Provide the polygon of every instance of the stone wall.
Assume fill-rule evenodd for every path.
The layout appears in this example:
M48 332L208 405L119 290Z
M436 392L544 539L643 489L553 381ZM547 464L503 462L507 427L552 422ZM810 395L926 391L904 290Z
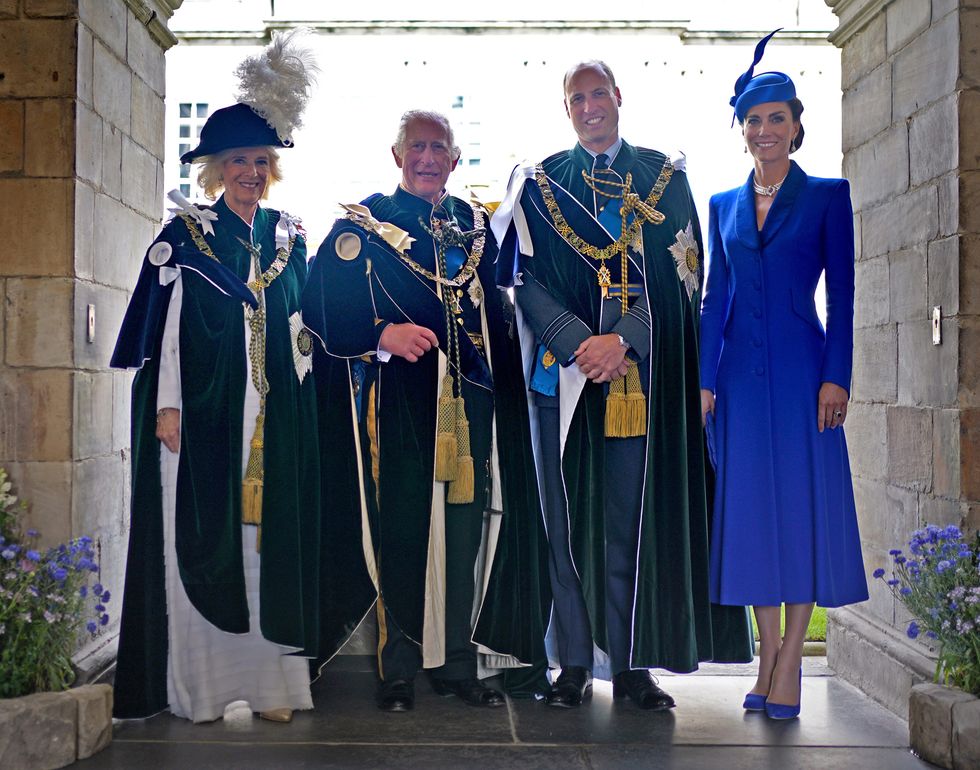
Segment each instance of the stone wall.
M40 530L46 545L85 534L95 538L103 570L101 579L121 599L129 489L129 374L108 370L109 357L143 254L161 220L164 143L164 49L175 41L163 23L182 0L0 0L0 230L6 235L0 275L0 464L7 467L20 497L32 503L27 523ZM111 614L118 621L118 602Z
M854 373L847 433L866 567L891 569L889 549L903 547L913 530L926 524L954 524L974 532L980 525L980 474L977 470L980 430L978 403L980 234L976 202L980 193L980 81L975 52L980 40L980 3L948 0L826 0L841 20L831 40L842 48L844 175L850 179L857 240ZM828 638L830 665L904 717L911 685L933 673L931 650L903 635L907 619L882 581L872 581L868 603L833 612ZM940 307L942 344L933 345L931 316Z

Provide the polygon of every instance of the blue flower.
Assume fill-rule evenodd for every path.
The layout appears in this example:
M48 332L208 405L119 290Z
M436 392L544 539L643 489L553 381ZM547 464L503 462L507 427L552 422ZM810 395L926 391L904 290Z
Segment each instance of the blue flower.
M79 593L80 597L85 598L87 597L88 592L88 588L86 585L82 585L79 589Z
M936 639L937 637L936 633L930 630L926 632L926 636L932 639Z
M33 528L29 528L26 532L27 536L31 538L35 538L39 536L39 531Z
M105 591L101 583L96 583L93 587L93 592L96 596L100 596Z
M894 586L899 584L899 580L894 578L887 581L886 581L889 586Z
M33 562L37 562L41 560L41 554L35 550L28 550L26 553L26 558Z
M877 579L882 577L885 573L885 570L882 568L877 568L873 573L873 577Z
M0 556L6 560L10 560L14 559L16 555L16 551L11 547L9 547L0 552Z
M906 586L903 586L900 590L900 594L904 596L908 596L912 594L912 589Z
M906 563L906 557L899 555L894 560L896 564L900 565Z
M109 591L104 591L100 599L103 604L106 603L110 602L111 595Z
M935 571L940 574L950 569L954 566L952 562L948 560L943 560L937 563Z
M104 613L106 609L104 605L100 603L95 605L95 610L100 613Z
M889 555L893 556L897 556L901 554L903 552L899 549L893 549L889 550Z
M910 622L907 630L907 634L909 638L913 639L917 638L920 632L920 628L916 622Z
M86 623L86 628L91 634L95 634L98 628L97 624L93 620Z
M100 618L100 624L103 626L107 625L109 621L109 617L107 614L103 614Z
M60 582L64 582L67 577L68 573L64 568L59 567L52 571L52 575L56 581Z

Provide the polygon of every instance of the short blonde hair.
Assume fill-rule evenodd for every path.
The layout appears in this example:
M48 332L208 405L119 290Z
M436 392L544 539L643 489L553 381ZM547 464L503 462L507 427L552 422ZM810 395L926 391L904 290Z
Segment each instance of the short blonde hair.
M197 183L204 191L205 196L211 200L216 200L224 187L222 174L225 161L243 148L238 147L226 149L214 154L201 156L193 161L200 164ZM273 184L282 180L281 168L279 164L279 155L276 149L270 145L263 148L269 153L269 175L268 182L263 192L262 199L267 199L269 190Z

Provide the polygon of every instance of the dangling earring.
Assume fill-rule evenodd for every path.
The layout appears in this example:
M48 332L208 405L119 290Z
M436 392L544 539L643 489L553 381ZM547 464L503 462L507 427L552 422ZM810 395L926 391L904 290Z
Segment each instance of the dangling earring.
M743 153L746 154L748 153L747 145L743 145Z
M791 141L789 152L792 153L796 151L795 136Z

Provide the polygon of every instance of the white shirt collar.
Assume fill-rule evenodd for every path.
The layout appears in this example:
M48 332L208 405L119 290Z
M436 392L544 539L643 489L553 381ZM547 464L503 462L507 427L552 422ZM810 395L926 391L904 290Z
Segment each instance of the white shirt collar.
M616 141L601 153L594 152L591 150L583 146L583 148L595 159L599 154L604 154L608 156L608 164L611 168L615 160L622 145L623 141L620 136Z

